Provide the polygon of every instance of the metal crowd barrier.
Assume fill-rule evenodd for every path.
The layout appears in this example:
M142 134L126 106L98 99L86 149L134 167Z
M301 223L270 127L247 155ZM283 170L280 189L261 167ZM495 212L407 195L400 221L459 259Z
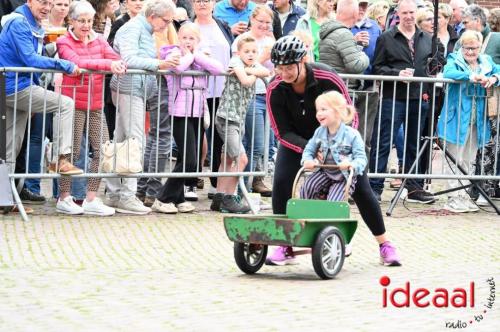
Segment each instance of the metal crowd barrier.
M235 176L239 177L240 191L248 199L244 177L251 180L254 176L265 176L267 172L267 164L269 148L269 140L270 124L266 111L263 128L258 128L255 119L255 111L252 121L252 133L246 145L253 146L257 135L263 135L264 147L262 154L262 168L254 171L229 171L226 167L226 159L227 146L221 152L225 155L220 159L224 167L222 173L216 170L210 171L203 170L204 157L202 152L203 146L203 140L199 140L196 153L196 171L187 172L185 162L181 172L174 172L174 162L172 158L174 154L173 117L169 117L167 137L160 137L160 132L164 131L166 123L160 124L161 114L165 114L167 105L166 98L167 90L164 75L189 76L201 77L209 82L207 91L211 91L218 80L224 80L226 75L210 76L205 72L186 71L181 74L174 74L169 71L159 71L154 73L141 70L128 70L126 75L132 76L137 79L147 82L149 78L153 78L154 85L144 84L140 92L130 90L126 94L120 91L121 87L119 82L116 93L116 97L126 95L133 101L135 96L143 101L142 118L128 121L131 128L139 120L146 124L146 113L156 119L156 123L150 122L150 128L156 127L156 132L149 132L143 131L139 139L142 153L141 162L144 167L144 156L149 139L155 139L156 143L149 150L155 156L153 162L155 171L144 171L126 174L116 172L116 160L112 172L104 172L100 164L98 172L92 173L88 168L90 144L89 139L89 117L87 112L86 123L82 139L84 151L83 174L71 176L74 178L186 178L209 177L224 177ZM0 136L0 159L5 160L10 167L9 175L16 202L23 209L15 188L14 180L61 178L60 174L46 172L45 157L45 148L38 151L30 151L32 126L31 121L27 121L26 134L26 158L23 172L15 172L14 167L16 156L13 148L9 156L6 150L6 129L2 130ZM17 82L19 73L29 73L31 80L35 74L59 74L55 71L40 70L35 68L0 68L0 87L5 81L5 73L15 73ZM45 102L42 110L35 110L31 108L32 97L30 91L30 106L28 112L29 119L36 113L41 113L43 118L41 131L45 134L47 109ZM40 172L28 173L30 156L34 153L40 153ZM206 130L212 147L217 133L215 126L216 112L212 112L210 118L210 127ZM2 106L1 125L5 126L6 120L6 96L1 96L0 102ZM106 96L104 84L101 110L95 111L100 113L101 119L105 119ZM208 155L210 169L215 168L213 164L216 159L213 148ZM129 111L130 116L134 105L125 105L131 109L120 110L120 106L115 99L116 113ZM182 86L174 89L186 90L188 94L200 88L191 86ZM204 132L202 117L198 124L197 133L198 137L202 137ZM111 74L107 72L97 72L82 70L84 74L91 76L96 75ZM158 161L167 156L168 162L164 169L160 169ZM248 164L253 164L254 148L247 153ZM191 153L185 150L177 152L177 158L186 159L186 153ZM42 87L45 91L49 91L50 85L49 80L44 80ZM168 147L168 152L158 143L160 139L166 140ZM61 115L62 107L59 99L59 106L54 116ZM16 134L14 125L12 146L16 146ZM89 94L88 107L90 107L91 88L89 84ZM251 208L255 213L256 207L247 199ZM200 107L208 107L204 100L200 102ZM73 151L70 152L70 160L74 165ZM184 135L184 143L188 142L186 129ZM99 144L105 143L101 132ZM58 156L60 151L53 151L52 156ZM212 109L215 109L215 99L212 98ZM119 142L113 141L114 151ZM72 86L74 100L76 86ZM185 108L188 109L194 105L187 105L187 98ZM17 112L13 113L15 124ZM16 109L17 98L12 108ZM102 161L103 154L101 148L100 155ZM80 84L84 84L82 75ZM5 94L5 87L0 90ZM240 129L246 125L242 122ZM154 94L156 88L158 93Z
M404 110L404 118L400 121L405 128L416 125L418 134L414 141L410 141L408 133L404 130L401 150L403 163L403 173L394 174L387 169L377 170L384 162L377 152L371 156L371 165L368 171L369 178L441 179L495 181L500 180L499 172L491 173L491 166L498 171L499 142L498 135L490 138L490 147L479 149L478 155L479 165L473 174L460 172L450 173L451 164L455 163L454 170L460 166L456 160L450 163L447 157L447 146L435 136L435 128L441 109L440 104L445 104L443 111L447 110L447 97L450 84L459 83L448 79L414 77L404 78L389 76L348 75L341 74L350 90L352 99L358 110L360 119L364 124L360 131L365 143L372 143L367 152L379 150L382 143L388 144L391 151L396 142L397 128L394 128L397 100L393 98L391 102L389 123L383 123L378 116L383 104L381 96L389 83L404 82L398 86L405 90L406 100L402 99ZM264 126L264 145L262 169L257 171L229 172L203 171L202 145L200 143L196 152L197 168L195 172L186 172L185 165L182 172L173 172L173 164L170 159L167 169L157 170L161 153L158 143L154 149L156 171L124 175L102 172L101 167L97 173L90 173L86 165L83 174L73 177L78 178L98 177L103 178L120 178L211 177L238 176L243 194L247 195L242 177L263 176L267 175L269 151L269 119L266 111ZM135 95L144 100L142 120L144 124L147 111L156 118L157 131L150 136L160 140L160 116L163 111L160 101L166 92L165 81L160 78L164 75L173 75L168 71L160 71L155 73L138 70L128 70L126 75L132 75L137 78L145 80L149 77L156 77L156 87L159 91L154 108L150 107L152 91L150 86L145 84L140 92L128 91L129 96ZM6 114L5 77L6 73L15 73L16 77L21 73L28 73L32 76L41 73L57 73L54 71L40 70L32 68L0 68L0 158L12 164L16 159L14 155L6 156ZM9 176L14 189L14 179L49 178L59 178L60 174L52 174L44 171L44 151L39 151L41 158L39 173L28 173L31 124L29 120L26 131L28 140L24 173L10 170ZM224 79L223 74L219 77L208 76L207 73L189 71L180 76L201 76L210 81L209 91L218 79ZM406 165L409 143L416 147L413 152L419 162L414 165ZM212 147L217 133L214 125L215 115L211 113L210 128L207 133ZM423 105L428 105L428 116L414 123L411 116L423 114ZM416 90L419 96L418 106L410 105L407 98ZM421 100L425 83L432 87L428 102ZM495 118L488 118L484 115L483 121L490 121L491 125L498 128L500 120L497 110ZM389 142L382 142L381 128L390 128ZM472 84L468 90L476 98L486 99L486 95L474 95L476 90ZM106 94L103 85L103 106L100 111L102 120L106 115L104 109ZM43 118L42 132L45 132L46 104L41 111ZM87 116L85 142L88 151L89 122ZM146 151L146 132L141 139L142 152ZM455 105L460 106L464 98L472 95L460 96ZM82 71L89 75L99 75L105 72ZM253 159L253 150L247 153L249 164ZM255 143L256 129L252 131L251 143ZM208 155L209 161L214 162L213 149ZM174 142L171 130L166 141ZM42 87L47 90L50 85L47 79ZM172 156L173 148L171 143L167 155ZM485 160L487 156L490 170L485 169ZM29 107L29 118L36 112ZM201 123L198 128L198 135L203 132ZM186 150L177 152L185 158ZM441 161L440 167L434 164L436 159ZM442 148L438 153L434 151L435 146ZM85 166L90 156L85 153ZM122 94L118 83L117 95ZM170 127L173 128L173 119L170 117ZM395 83L392 93L396 94ZM190 90L189 86L179 88ZM61 112L60 104L56 114ZM429 131L424 132L426 124ZM255 129L255 118L252 122ZM215 110L215 100L212 106ZM15 200L20 203L18 196Z

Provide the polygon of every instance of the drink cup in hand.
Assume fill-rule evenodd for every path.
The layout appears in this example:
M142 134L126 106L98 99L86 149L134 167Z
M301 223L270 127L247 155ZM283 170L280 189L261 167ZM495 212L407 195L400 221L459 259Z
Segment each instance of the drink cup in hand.
M408 74L408 77L413 77L414 75L414 69L412 68L407 68L405 69Z

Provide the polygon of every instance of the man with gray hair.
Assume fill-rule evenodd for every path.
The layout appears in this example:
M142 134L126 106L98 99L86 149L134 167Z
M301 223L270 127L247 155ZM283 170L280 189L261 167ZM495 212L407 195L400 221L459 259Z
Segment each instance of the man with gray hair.
M462 13L462 22L466 30L472 30L480 32L483 36L483 41L487 43L486 47L483 52L484 53L490 55L496 64L500 64L500 33L496 32L492 32L487 22L487 18L485 10L481 7L477 5L470 5L465 8ZM460 43L456 43L455 49L456 51L460 47Z
M65 175L75 175L83 172L71 164L64 156L71 153L74 103L71 98L49 91L39 85L39 73L25 73L7 72L6 77L6 118L7 126L6 141L7 161L14 163L20 150L28 119L32 114L44 112L54 113L54 130L55 158L49 169ZM53 5L53 0L28 0L26 4L18 7L13 13L3 16L1 21L2 29L0 36L0 48L2 52L0 59L0 67L31 67L64 71L67 74L79 75L79 68L71 62L59 59L55 59L44 56L45 50L43 42L45 32L41 25L42 20L46 20ZM32 151L31 153L41 153L41 151Z
M456 33L460 36L460 35L463 31L465 28L463 24L462 23L462 11L468 6L466 1L464 0L452 0L448 3L452 9L452 16L450 20L450 24L454 28Z
M337 9L336 18L326 22L321 26L319 47L320 61L333 67L336 71L340 73L361 74L369 65L369 59L363 51L363 46L357 44L350 30L351 27L357 22L359 10L357 0L339 0L337 4Z
M115 37L113 47L126 63L128 69L138 69L152 71L172 69L179 64L180 54L172 54L165 60L158 60L153 33L163 31L173 20L175 6L171 0L153 0L146 3L143 8L143 12L130 20L119 29ZM115 141L120 142L133 137L139 141L141 147L143 146L144 134L145 103L158 103L159 94L156 76L152 75L113 75L110 85L113 102L117 108L116 119L116 124L114 136ZM146 206L136 197L137 187L137 178L109 178L107 182L106 205L114 207L117 212L137 214L146 214L152 211ZM165 136L160 127L160 136ZM165 96L167 91L162 91L161 95ZM166 87L165 82L161 86Z

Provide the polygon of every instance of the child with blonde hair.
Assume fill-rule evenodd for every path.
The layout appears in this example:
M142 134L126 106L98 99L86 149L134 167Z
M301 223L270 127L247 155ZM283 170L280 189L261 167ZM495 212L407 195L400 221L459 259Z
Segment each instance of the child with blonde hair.
M232 57L229 64L229 70L230 76L226 79L224 88L215 120L215 126L220 137L224 143L221 156L220 172L242 172L248 163L248 159L242 142L245 132L245 121L249 103L254 95L256 80L270 75L270 71L258 62L258 51L257 40L248 33L239 36L236 42L237 54ZM238 177L220 177L217 182L217 192L214 197L211 206L211 210L232 213L246 213L250 211L249 207L242 204L234 193L237 187Z
M172 120L172 128L173 136L179 151L173 172L194 172L199 171L199 165L202 143L204 135L203 119L204 113L208 111L208 106L205 101L207 93L208 81L207 76L173 75L166 75L168 90L168 110ZM188 22L182 25L178 31L179 46L171 45L162 47L160 51L161 58L165 58L172 53L180 53L179 65L174 68L174 72L179 74L185 71L206 71L212 75L220 75L224 70L223 65L218 61L208 56L198 48L201 37L199 28L196 24ZM160 190L152 207L154 211L163 213L192 212L195 208L191 203L187 202L184 189L186 184L189 188L196 186L196 179L190 178L170 177Z
M350 189L350 194L355 190L356 176L364 172L367 162L363 140L357 130L347 125L351 122L356 111L353 106L349 105L343 95L335 91L331 91L316 97L316 117L320 125L305 147L301 162L305 169L312 170L320 163L316 158L318 152L323 156L322 165L337 165L338 169L333 170L327 169L320 169L307 178L301 190L301 198L310 199L325 195L329 201L338 201L343 199L344 187L347 181L349 169L353 169L354 173L353 179Z

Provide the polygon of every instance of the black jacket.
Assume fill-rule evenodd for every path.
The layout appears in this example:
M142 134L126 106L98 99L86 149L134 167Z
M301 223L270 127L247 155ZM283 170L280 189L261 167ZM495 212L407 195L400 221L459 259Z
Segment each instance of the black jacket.
M5 15L12 13L17 7L22 5L26 3L26 0L0 0L0 18ZM0 25L0 30L1 32L2 28Z
M430 35L417 28L413 37L415 53L413 61L411 52L406 38L399 30L397 25L381 35L377 41L373 63L373 71L375 75L392 76L398 76L400 71L409 68L414 68L414 77L428 77L428 60L431 56L432 40ZM402 82L396 82L396 99L407 99L407 84ZM390 81L383 81L383 98L393 99L394 83ZM421 94L420 89L420 83L410 84L409 95L409 99L419 99ZM428 84L423 84L422 89L422 94L426 93L429 94L431 86ZM444 63L444 57L440 52L439 62Z
M273 130L276 136L282 145L298 153L302 152L308 141L313 135L315 131L319 126L316 116L315 100L321 94L328 91L334 90L343 94L350 103L350 98L346 87L342 80L331 66L320 63L306 63L306 86L304 95L300 96L295 93L291 85L282 81L280 77L276 77L269 83L266 96L267 106Z
M107 40L111 47L113 47L114 39L117 32L124 24L130 20L130 16L127 12L116 19L113 23L110 30L110 33Z

